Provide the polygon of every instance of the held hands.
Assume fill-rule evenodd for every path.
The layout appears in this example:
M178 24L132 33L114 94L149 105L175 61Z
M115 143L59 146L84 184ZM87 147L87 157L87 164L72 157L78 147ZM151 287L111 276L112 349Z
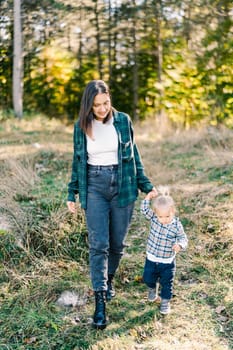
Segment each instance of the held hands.
M68 209L72 214L76 213L76 209L75 202L67 201L67 205Z
M151 200L151 199L156 197L158 194L158 193L155 187L153 187L152 191L151 191L146 195L145 199L147 200Z
M174 244L172 248L173 251L174 249L175 253L179 253L181 249L181 246L178 244Z

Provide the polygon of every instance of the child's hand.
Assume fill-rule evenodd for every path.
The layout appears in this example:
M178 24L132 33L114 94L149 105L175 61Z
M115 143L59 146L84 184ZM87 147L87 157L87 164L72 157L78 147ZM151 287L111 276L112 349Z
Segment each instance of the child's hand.
M177 253L179 253L181 249L181 246L178 244L174 244L176 245L173 245L172 249Z

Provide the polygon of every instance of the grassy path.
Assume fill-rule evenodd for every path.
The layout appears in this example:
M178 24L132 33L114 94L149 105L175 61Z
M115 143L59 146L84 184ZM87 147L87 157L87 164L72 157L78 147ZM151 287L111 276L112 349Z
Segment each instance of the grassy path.
M227 350L233 348L233 303L232 268L233 246L232 241L233 223L233 166L232 161L233 133L228 130L216 130L194 131L163 137L155 134L153 126L139 125L135 127L138 143L147 173L155 184L169 184L173 196L176 200L179 214L189 238L189 249L177 257L177 271L174 297L172 301L172 313L165 317L161 316L157 303L148 303L146 287L140 282L145 256L145 245L148 232L148 224L139 212L141 195L137 202L131 227L127 240L127 248L115 281L117 297L108 304L109 326L103 331L94 331L90 326L93 309L93 297L90 287L87 250L87 236L83 214L79 212L77 218L70 217L65 208L66 186L69 179L72 151L72 130L53 122L42 119L33 123L25 122L3 125L0 129L1 194L0 211L0 349L55 350L193 350ZM57 303L59 296L66 290L74 292L75 300L73 307L62 308Z

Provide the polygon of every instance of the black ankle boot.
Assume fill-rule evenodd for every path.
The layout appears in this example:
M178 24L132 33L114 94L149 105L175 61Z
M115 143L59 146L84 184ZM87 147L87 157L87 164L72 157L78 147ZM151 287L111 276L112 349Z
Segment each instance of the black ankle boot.
M97 329L103 329L105 328L107 324L105 311L106 301L106 291L95 291L95 312L93 318L93 327Z
M107 301L110 301L114 296L115 298L115 290L113 286L112 281L114 276L115 275L112 274L108 275L107 287L107 291L106 295Z

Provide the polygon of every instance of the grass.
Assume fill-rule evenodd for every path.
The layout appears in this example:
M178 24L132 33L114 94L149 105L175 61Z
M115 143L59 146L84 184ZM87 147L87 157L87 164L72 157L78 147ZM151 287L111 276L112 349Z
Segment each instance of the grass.
M127 247L115 280L117 295L107 306L109 325L104 331L95 331L90 326L93 310L94 298L89 279L87 233L83 212L79 209L75 218L66 211L66 190L70 174L72 154L72 128L64 127L57 122L40 118L33 121L9 122L2 124L0 130L1 145L0 223L0 349L15 350L160 350L224 350L233 348L233 313L232 260L233 252L232 235L233 223L232 159L233 135L231 130L208 129L165 135L155 135L153 125L142 124L134 126L138 143L147 173L155 184L169 184L177 205L178 212L189 238L189 249L177 257L177 270L172 303L172 313L166 317L160 316L158 304L147 302L147 290L141 279L145 255L145 245L149 227L139 211L141 195L137 202L127 241ZM63 308L56 302L64 291L75 292L77 304Z

